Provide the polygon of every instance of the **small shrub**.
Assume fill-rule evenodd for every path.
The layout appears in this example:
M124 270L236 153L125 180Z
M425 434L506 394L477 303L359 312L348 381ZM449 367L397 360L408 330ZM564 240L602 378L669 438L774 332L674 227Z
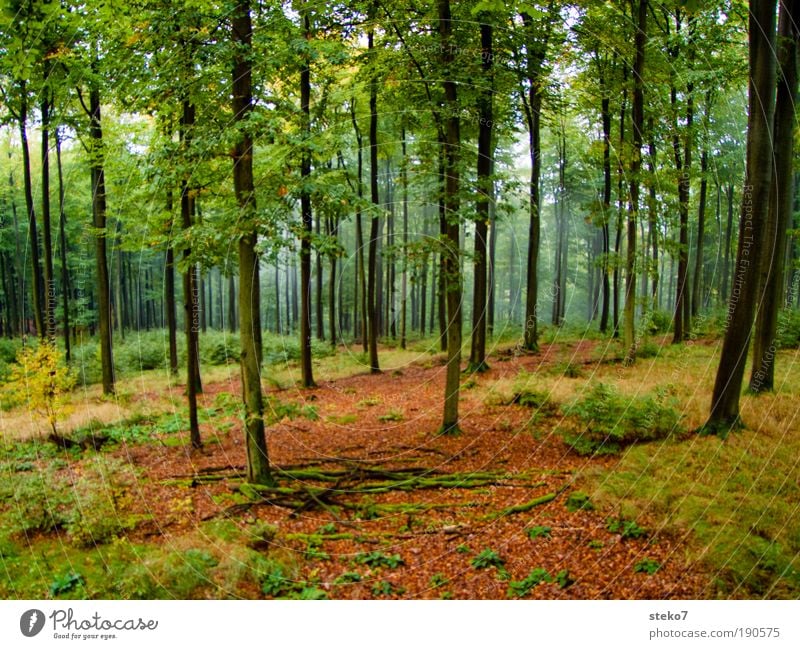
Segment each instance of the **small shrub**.
M634 572L643 572L649 575L653 575L660 569L661 565L660 563L650 558L645 558L635 564L634 568Z
M72 486L72 496L75 506L71 509L67 518L66 528L73 542L80 546L91 546L107 542L114 537L135 526L135 520L126 510L130 502L130 490L134 487L136 476L129 464L110 458L97 457L89 461L82 469L82 475Z
M665 311L657 310L655 311L651 311L646 314L646 325L649 333L653 335L661 333L667 333L673 328L673 315Z
M617 518L613 519L609 519L607 523L607 530L612 533L619 534L624 539L638 539L646 536L647 531L636 523L635 521L622 519L623 518Z
M535 526L527 530L527 534L530 539L543 538L551 538L551 528L547 526Z
M791 349L800 347L800 311L789 309L784 309L779 312L776 334L777 341L777 347L783 349Z
M536 586L541 583L552 583L553 579L549 572L543 568L534 568L527 577L520 581L513 581L509 584L508 597L524 597Z
M404 415L401 411L395 410L390 410L388 413L378 416L378 420L382 422L400 422L404 420Z
M362 576L360 573L351 571L352 572L346 572L338 576L334 581L334 585L342 585L356 583L362 581Z
M568 570L563 569L555 576L555 582L563 589L567 588L576 582L570 575Z
M448 584L449 580L441 573L435 573L430 580L430 584L433 588L437 588L442 587Z
M42 341L36 347L26 346L19 351L16 364L11 370L9 389L19 403L25 403L28 410L36 413L47 422L53 434L57 434L57 421L68 413L69 407L67 396L76 383L75 378L64 363L61 353L54 344Z
M661 352L661 347L651 340L647 340L639 345L636 350L636 357L642 359L655 358L659 356Z
M577 419L577 424L561 430L564 441L580 454L605 454L619 452L623 446L638 442L646 442L665 438L683 430L680 423L682 416L674 399L668 398L666 390L660 390L654 395L632 398L623 396L612 387L602 383L596 383L586 395L577 399L563 408L564 414Z
M505 564L505 560L500 557L496 552L488 548L482 551L472 559L471 564L475 569L484 569L492 567L503 568Z
M594 509L594 506L591 502L589 495L584 492L577 491L570 494L566 502L566 507L568 511L573 512L584 510L585 511L589 511Z
M67 593L75 589L76 587L85 583L83 577L77 573L73 572L70 572L54 579L49 588L49 593L52 598L62 594Z
M241 355L241 341L238 333L233 333L222 331L210 331L201 335L199 343L201 361L211 365L223 365L230 363L239 362Z
M356 563L367 565L374 568L381 567L395 568L405 563L398 553L390 556L375 551L367 553L359 553L354 559Z

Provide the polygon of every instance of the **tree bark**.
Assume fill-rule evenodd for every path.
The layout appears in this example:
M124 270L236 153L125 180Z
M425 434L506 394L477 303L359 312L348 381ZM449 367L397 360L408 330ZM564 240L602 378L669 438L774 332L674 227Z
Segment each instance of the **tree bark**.
M482 83L484 87L478 99L479 126L477 170L477 194L474 251L474 271L471 349L469 363L469 370L481 372L487 370L486 355L487 260L487 240L492 190L492 167L493 85L493 27L483 21L480 25L481 53L483 78Z
M378 340L378 318L379 314L376 295L377 275L380 271L377 267L377 249L379 234L379 214L380 210L378 182L378 143L377 80L374 76L370 81L370 94L369 101L370 115L369 138L370 168L370 190L372 206L368 257L367 300L367 316L370 369L372 373L380 373L377 344ZM371 27L368 32L368 47L370 51L374 50L374 34Z
M67 257L66 222L65 199L61 153L61 144L59 131L57 127L54 132L56 151L58 181L59 211L59 252L61 267L61 282L63 317L63 334L65 350L65 360L69 364L71 360L70 325L69 308L69 295L70 287Z
M252 27L249 0L238 0L232 15L232 39L235 49L233 64L233 118L240 131L234 146L233 167L234 190L245 229L238 241L240 286L239 293L242 393L245 410L245 427L248 482L267 485L275 484L270 471L263 415L263 399L260 378L262 356L261 337L259 262L257 254L256 209L253 175L253 141L245 126L252 112Z
M305 140L302 153L301 168L301 209L302 233L300 255L301 277L301 313L300 318L301 378L303 387L309 388L315 386L313 375L311 352L311 242L313 222L311 199L308 187L308 180L311 174L310 129L310 55L306 53L302 58L302 65L300 75L300 92L301 98L302 132ZM311 39L310 20L304 2L302 16L305 41L309 44Z
M762 254L760 281L763 293L757 313L754 339L753 360L749 387L752 392L772 391L774 385L775 356L777 351L777 321L779 310L784 303L783 281L786 252L787 229L792 219L794 191L793 150L795 115L795 103L798 88L797 53L799 32L797 21L800 17L800 0L781 0L779 17L778 38L780 75L777 90L774 123L774 158L775 172L773 176L774 187L770 195L769 214L764 233L766 249Z
M32 290L32 305L36 332L39 337L45 337L45 323L43 306L44 296L44 282L41 268L37 224L32 189L31 169L30 156L27 135L27 85L21 81L20 86L21 98L20 102L19 125L23 162L24 193L28 215L29 230L28 234L30 242L33 285ZM113 392L113 379L111 388ZM104 391L106 384L104 379Z
M459 260L459 167L460 127L458 113L457 86L452 77L453 54L451 46L452 32L452 20L449 0L438 0L439 29L444 77L442 82L447 113L445 121L445 142L443 154L445 165L445 186L444 196L446 215L446 233L442 254L444 258L445 290L448 322L447 331L447 365L442 432L446 434L459 432L459 391L462 332L461 298L462 294Z
M643 140L644 114L644 97L643 93L644 83L645 48L647 36L647 0L639 0L635 42L635 57L633 69L634 87L632 109L633 148L631 164L630 197L627 226L626 276L623 336L623 347L625 351L625 364L632 364L635 360L637 344L634 325L635 313L636 289L635 260L637 240L636 234L639 206L639 177L641 170L641 151ZM631 0L631 10L632 16L637 9L634 0Z
M704 430L723 436L740 423L739 406L740 394L759 288L758 278L764 243L765 222L768 217L769 198L772 188L772 144L776 78L775 39L775 26L776 6L774 0L751 0L749 20L749 107L747 143L746 181L743 193L735 276L728 308L728 322L711 402L711 412Z
M191 247L188 243L183 251L183 261L186 267L183 277L184 325L187 348L187 380L186 387L190 426L190 440L192 447L196 449L202 446L200 435L197 408L197 395L199 391L199 341L200 319L198 297L198 287L196 266L191 259ZM192 227L194 212L194 192L187 179L183 178L181 182L181 208L182 228L187 231ZM181 128L180 138L185 152L191 147L192 131L195 121L195 106L188 100L184 100L182 105Z
M97 283L99 331L101 355L103 393L107 395L114 393L114 374L112 346L110 288L106 247L107 234L106 221L107 207L106 203L104 161L104 150L101 115L100 93L98 87L91 87L90 92L90 134L92 142L91 168L93 224L95 231L95 248Z

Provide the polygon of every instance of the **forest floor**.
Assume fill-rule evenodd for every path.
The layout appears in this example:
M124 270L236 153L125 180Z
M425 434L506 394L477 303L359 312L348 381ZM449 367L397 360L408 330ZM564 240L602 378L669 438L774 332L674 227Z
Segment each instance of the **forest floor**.
M438 434L445 371L441 354L419 353L416 358L385 356L387 369L377 376L362 372L327 379L321 366L316 389L303 390L284 384L268 389L268 445L278 486L260 490L244 482L245 453L235 368L206 380L201 400L203 449L190 449L182 410L164 411L153 404L181 404L181 388L142 381L125 409L124 422L99 422L71 434L106 441L101 450L61 449L37 440L5 441L3 475L12 478L0 516L1 595L7 597L165 597L434 598L651 599L797 596L800 577L796 558L800 537L796 513L799 488L796 439L786 440L796 413L796 389L744 402L743 414L759 416L759 430L733 434L726 443L690 433L702 423L715 364L716 341L701 341L679 352L666 346L631 369L622 368L616 348L606 340L551 341L534 355L510 347L493 349L488 372L463 376L460 435ZM575 424L562 408L600 382L611 383L628 399L666 387L680 405L681 434L607 455L580 456L562 438ZM20 505L21 498L45 500L45 506Z

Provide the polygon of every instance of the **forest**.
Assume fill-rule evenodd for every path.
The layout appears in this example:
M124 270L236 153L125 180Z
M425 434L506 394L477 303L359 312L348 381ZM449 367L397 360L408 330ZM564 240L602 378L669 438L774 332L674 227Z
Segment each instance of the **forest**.
M521 599L796 598L800 593L800 439L797 424L800 382L800 196L794 147L800 0L588 0L535 2L487 0L192 0L7 0L0 16L0 597L6 599Z

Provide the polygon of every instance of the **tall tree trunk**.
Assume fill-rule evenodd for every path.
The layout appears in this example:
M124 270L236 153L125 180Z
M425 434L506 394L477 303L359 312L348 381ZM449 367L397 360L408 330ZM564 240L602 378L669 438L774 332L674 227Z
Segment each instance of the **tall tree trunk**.
M335 349L337 344L337 311L336 307L337 263L337 255L334 253L330 255L330 274L328 290L329 314L329 322L331 346ZM329 220L331 221L329 234L335 242L338 238L338 231L339 225L338 218L334 216Z
M323 288L323 268L322 257L318 248L315 252L316 274L315 283L316 301L315 299L316 316L316 336L318 340L325 341L324 321ZM318 213L315 223L315 233L318 239L321 232L321 215Z
M650 181L648 185L648 214L650 243L652 251L651 267L652 279L650 296L651 296L651 309L659 309L659 304L658 300L660 275L658 236L659 237L656 187L655 180L657 156L653 121L651 117L648 123L649 142L648 147L648 170L650 174Z
M356 273L356 305L361 309L355 308L360 314L360 333L363 353L368 353L369 349L368 319L369 315L368 297L364 264L364 242L361 203L363 196L363 137L358 127L355 110L354 100L351 106L351 116L357 143L357 191L359 201L356 210L356 260L357 264Z
M41 162L42 166L41 173L42 222L44 269L44 302L45 336L50 343L55 343L56 325L55 315L56 303L55 281L53 265L53 254L50 197L50 173L49 144L50 122L50 104L48 88L43 88L40 106L41 112ZM49 64L45 64L45 81L47 80Z
M492 148L493 104L493 30L490 24L482 22L480 28L482 69L483 75L482 83L484 87L478 99L479 125L477 169L477 191L474 251L474 273L472 319L472 331L469 369L473 371L485 371L488 367L486 360L487 252L487 241L490 204L492 192L491 163L493 156Z
M601 103L601 117L603 133L603 198L601 231L602 229L602 259L601 263L602 279L602 305L599 329L601 333L607 333L610 307L610 266L609 262L610 254L610 223L612 183L610 158L611 144L611 121L610 102L604 80L604 76L600 73L600 80L602 96Z
M167 189L165 207L169 217L168 227L169 231L169 239L166 251L164 288L165 294L165 304L169 351L169 368L172 375L178 375L177 332L177 326L175 292L175 274L174 251L172 244L173 216L172 217L173 203L172 189Z
M301 56L300 87L302 122L302 132L305 140L302 153L301 168L301 180L303 187L301 194L301 210L302 232L300 256L301 278L301 311L300 320L301 378L303 387L312 387L316 384L313 379L311 337L311 244L313 221L311 199L308 187L308 179L311 173L310 130L311 126L310 109L310 54L306 53ZM311 34L310 21L306 4L304 2L302 16L304 35L308 47L310 46Z
M739 402L742 383L759 289L759 273L764 244L764 233L769 210L769 199L772 188L772 151L776 77L775 40L775 2L771 0L751 0L749 20L750 53L749 58L749 109L747 143L746 179L742 201L735 277L728 310L728 322L711 402L711 412L704 430L725 436L733 426L740 424Z
M63 317L63 333L66 361L69 365L71 359L69 296L70 286L67 259L65 195L64 189L60 134L57 127L54 132L56 151L58 181L59 211L59 252L61 267L61 282Z
M370 168L370 190L372 207L368 258L367 315L370 368L372 373L380 372L377 346L378 338L378 309L376 292L377 276L380 270L377 266L377 249L379 234L379 215L380 211L378 181L378 142L377 137L378 123L377 100L377 80L374 76L370 81L370 94L369 101L370 115L369 138ZM371 27L368 32L368 47L371 52L374 48L374 33Z
M407 327L408 260L408 197L407 164L406 138L405 127L402 127L401 134L402 151L401 180L402 190L403 194L402 198L403 220L402 243L402 266L401 289L401 324L400 343L401 349L406 349Z
M613 311L612 315L613 327L613 335L616 339L619 335L620 278L621 273L620 262L624 207L623 168L623 160L620 154L617 165L617 209L615 229L615 243L614 247L615 261L613 272ZM622 100L619 121L619 135L620 151L624 151L625 139L625 117L627 109L627 91L624 90ZM623 82L627 82L627 67L623 65Z
M462 295L461 278L459 268L459 169L460 127L458 114L457 85L451 76L453 59L452 44L452 20L449 0L438 0L439 30L441 49L441 60L445 74L442 82L447 116L445 120L445 144L443 154L446 178L444 196L447 224L443 250L445 279L445 290L448 322L447 331L447 363L443 421L441 429L443 433L456 433L459 429L459 392L462 328L461 299Z
M760 281L763 293L757 313L754 339L753 360L749 387L752 392L771 391L774 385L774 376L778 311L784 303L783 290L784 269L786 258L787 229L791 223L794 193L793 148L795 117L795 103L798 87L797 52L800 33L797 22L800 17L800 0L781 0L778 31L778 52L780 71L775 108L774 127L774 158L775 172L773 178L774 187L770 195L769 217L765 225L764 238L766 249L762 254Z
M114 394L114 373L112 347L110 289L106 247L107 234L106 221L106 201L104 165L104 149L101 119L101 110L100 93L98 87L91 87L90 92L90 134L92 142L91 168L93 225L95 234L96 278L97 284L99 329L101 357L103 394Z
M636 293L635 259L637 242L636 232L639 208L639 177L641 170L641 151L643 140L644 114L644 99L643 94L644 82L645 48L647 36L646 22L647 16L647 0L638 0L638 14L635 38L635 57L633 69L634 87L632 109L633 148L631 164L630 198L627 227L626 272L623 338L623 347L625 351L625 364L634 363L637 344L634 325ZM632 16L637 9L635 0L631 0L631 10Z
M27 87L23 81L20 85L21 102L19 118L19 125L23 162L24 193L28 215L29 230L28 234L30 242L33 285L32 290L32 306L37 336L44 337L46 333L43 305L44 297L44 282L41 268L37 224L32 190L31 167L27 133ZM113 392L113 379L110 387Z
M686 126L683 156L681 155L677 111L677 91L674 85L670 88L670 96L674 114L674 121L672 142L676 168L678 176L679 222L679 240L677 289L675 304L674 331L673 343L679 343L685 340L691 328L690 316L689 255L688 222L690 191L691 181L690 177L691 171L693 112L693 83L688 82L687 89ZM693 22L690 18L689 28L688 60L692 59ZM681 20L679 10L676 14L676 30L680 32ZM676 47L672 58L677 59L678 52Z
M260 379L260 371L262 358L261 337L259 262L256 250L257 240L257 224L255 194L253 178L253 141L245 125L253 109L252 98L252 28L249 0L238 0L232 15L232 40L235 47L233 67L233 118L240 131L234 145L233 168L234 188L242 222L247 225L247 231L239 237L239 269L240 283L239 296L242 393L245 410L247 473L248 482L267 485L273 484L269 464L263 414L263 398Z
M696 253L692 290L691 315L694 319L699 312L701 306L704 270L704 250L705 228L705 219L707 196L707 190L708 152L705 147L701 153L701 180L698 210L698 219Z
M191 247L188 243L183 251L183 263L187 266L183 276L184 324L187 348L187 382L186 387L190 426L190 440L193 448L199 448L203 445L200 437L197 407L197 395L200 390L199 381L199 339L200 321L196 264L191 261ZM182 228L187 231L192 227L194 214L194 192L187 179L183 178L181 182L181 208ZM195 122L195 106L188 100L183 100L180 138L185 152L191 147L192 132Z

